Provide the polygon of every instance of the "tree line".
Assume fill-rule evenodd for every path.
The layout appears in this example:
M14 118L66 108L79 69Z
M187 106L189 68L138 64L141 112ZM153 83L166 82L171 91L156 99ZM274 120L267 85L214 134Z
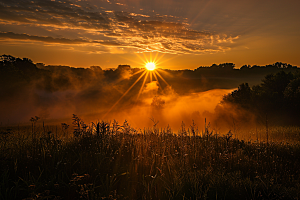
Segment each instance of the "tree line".
M266 117L266 120L268 120L279 125L280 124L289 124L298 125L300 118L300 75L299 71L291 72L281 71L266 75L260 84L250 87L248 83L243 83L239 85L238 89L229 94L224 96L222 103L229 103L237 105L241 108L252 112L261 119Z

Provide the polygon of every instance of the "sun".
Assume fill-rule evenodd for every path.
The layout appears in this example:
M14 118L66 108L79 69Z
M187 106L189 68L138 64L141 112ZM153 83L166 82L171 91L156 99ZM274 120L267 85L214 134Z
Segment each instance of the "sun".
M150 58L147 58L145 54L143 53L144 58L138 54L135 54L141 59L142 63L136 62L136 63L140 65L144 65L144 68L139 70L132 75L133 76L137 74L142 73L141 74L135 81L123 94L108 111L104 114L103 118L105 118L115 107L129 92L141 79L143 79L142 84L137 96L138 100L140 96L143 92L143 89L145 89L145 85L148 80L151 84L155 80L160 89L162 89L161 81L162 82L164 82L167 87L171 87L170 86L162 76L160 72L164 71L160 68L160 65L167 61L160 62L160 61L163 57L166 54L162 54L162 56L158 57L158 52L156 52L156 54L153 59L152 54L152 52L150 52ZM159 68L156 67L158 66Z
M150 71L152 71L156 69L156 66L154 62L148 62L147 64L146 62L145 68Z

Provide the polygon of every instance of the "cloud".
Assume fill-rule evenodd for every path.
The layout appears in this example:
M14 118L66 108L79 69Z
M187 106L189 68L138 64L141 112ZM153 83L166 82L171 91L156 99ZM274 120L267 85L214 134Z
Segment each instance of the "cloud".
M213 33L206 31L192 30L185 19L169 15L163 15L153 12L142 12L126 12L117 10L125 10L128 6L124 4L113 4L110 2L101 2L103 6L92 5L85 1L50 1L44 0L26 1L9 1L5 0L0 3L0 24L5 25L12 24L17 27L27 25L28 32L12 32L7 25L7 30L2 30L0 37L18 40L27 40L38 41L48 43L57 43L65 45L80 44L88 44L110 46L112 47L105 50L111 53L116 52L113 47L123 48L127 49L131 52L133 48L136 52L155 51L164 53L183 54L191 53L198 54L210 52L228 51L238 36L230 36L218 33ZM48 31L51 35L32 34L32 30L29 31L30 27L39 27ZM52 36L57 34L57 38ZM87 47L86 51L90 51Z
M47 37L38 36L34 36L26 34L18 34L11 32L0 32L0 38L10 39L21 40L30 40L43 42L48 43L70 44L76 44L93 43L111 46L116 46L121 45L115 42L105 41L91 41L80 39L75 39L59 38L55 38L47 36Z
M37 36L33 36L26 34L18 34L11 32L0 32L0 38L22 40L29 40L40 41L48 43L52 43L69 44L74 44L89 43L89 41L84 40L80 39L70 40L72 39L60 38L45 37Z
M38 26L43 26L74 27L86 29L109 29L109 18L107 18L105 12L90 12L84 9L80 6L73 3L69 1L46 1L48 0L26 1L27 0L19 2L20 1L4 1L0 7L0 17L2 20L23 22Z

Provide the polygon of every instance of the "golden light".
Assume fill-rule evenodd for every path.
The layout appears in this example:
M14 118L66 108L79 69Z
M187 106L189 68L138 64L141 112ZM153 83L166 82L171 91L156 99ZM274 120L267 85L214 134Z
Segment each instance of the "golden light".
M167 61L159 62L163 57L166 54L162 54L159 58L158 55L158 51L153 59L152 54L152 52L150 52L150 58L148 59L145 54L146 53L143 53L144 59L138 54L136 54L144 64L144 69L141 69L132 75L133 76L140 73L142 74L137 79L123 94L111 108L104 114L103 118L105 118L115 107L129 92L144 76L144 79L140 89L137 95L137 99L139 99L140 95L141 95L145 85L148 80L150 81L150 84L153 80L156 81L160 88L162 89L161 84L159 80L159 77L168 87L169 85L165 79L161 76L159 72L162 72L162 70L158 68L156 70L156 65L158 66L162 63ZM136 62L137 64L141 64L142 63Z
M148 62L147 64L146 62L145 68L150 71L152 71L156 69L155 63L153 62Z

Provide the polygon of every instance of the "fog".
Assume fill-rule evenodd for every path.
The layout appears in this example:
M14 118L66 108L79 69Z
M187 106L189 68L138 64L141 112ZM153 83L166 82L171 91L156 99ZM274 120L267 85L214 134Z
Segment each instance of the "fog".
M30 124L30 118L38 115L45 124L54 124L67 123L71 125L73 113L78 116L87 124L104 120L108 122L118 121L120 125L126 120L133 128L140 129L151 127L155 124L160 128L170 127L176 132L184 125L187 129L194 123L199 130L204 130L205 125L216 131L225 132L238 129L239 127L253 126L257 120L250 112L234 105L221 103L223 96L235 90L239 84L244 82L259 83L265 74L275 70L282 70L275 67L263 68L259 71L255 67L256 74L248 73L249 69L235 70L234 65L230 63L197 69L193 71L189 70L174 71L170 70L156 70L161 76L146 76L144 69L132 68L127 65L120 65L117 69L103 70L98 65L87 68L74 68L66 66L46 66L42 64L35 64L29 59L20 59L7 56L1 63L1 93L0 106L1 112L0 119L1 125Z
M103 70L99 67L93 67L83 70L78 74L68 67L53 67L51 72L37 79L33 79L29 84L8 89L13 95L2 98L0 106L2 111L0 118L2 125L9 124L30 124L29 118L36 116L40 116L40 121L50 124L61 123L71 123L72 115L77 114L85 123L95 122L103 120L109 122L115 120L122 124L126 119L132 127L142 129L146 127L152 127L155 121L158 127L163 128L169 126L175 131L180 129L183 122L187 127L194 122L199 129L203 129L205 118L207 118L207 122L213 123L215 110L224 95L232 91L232 89L216 89L200 92L189 93L189 92L178 94L174 88L165 84L160 79L150 82L149 76L145 81L143 76L134 86L134 82L140 77L141 73L135 75L131 69L125 69L121 68L105 74ZM191 88L185 88L190 92ZM142 87L143 81L146 84Z
M223 96L232 90L217 89L181 96L177 94L170 88L166 91L164 95L151 96L149 93L158 93L154 90L149 90L149 85L153 86L153 82L146 86L145 94L142 94L139 102L123 110L117 111L113 111L107 116L107 120L115 119L121 122L126 120L134 127L140 128L153 126L155 121L158 127L165 128L169 125L174 130L179 130L183 122L188 128L193 122L201 129L203 129L205 124L205 117L207 121L214 120L213 114L217 105L219 104Z

